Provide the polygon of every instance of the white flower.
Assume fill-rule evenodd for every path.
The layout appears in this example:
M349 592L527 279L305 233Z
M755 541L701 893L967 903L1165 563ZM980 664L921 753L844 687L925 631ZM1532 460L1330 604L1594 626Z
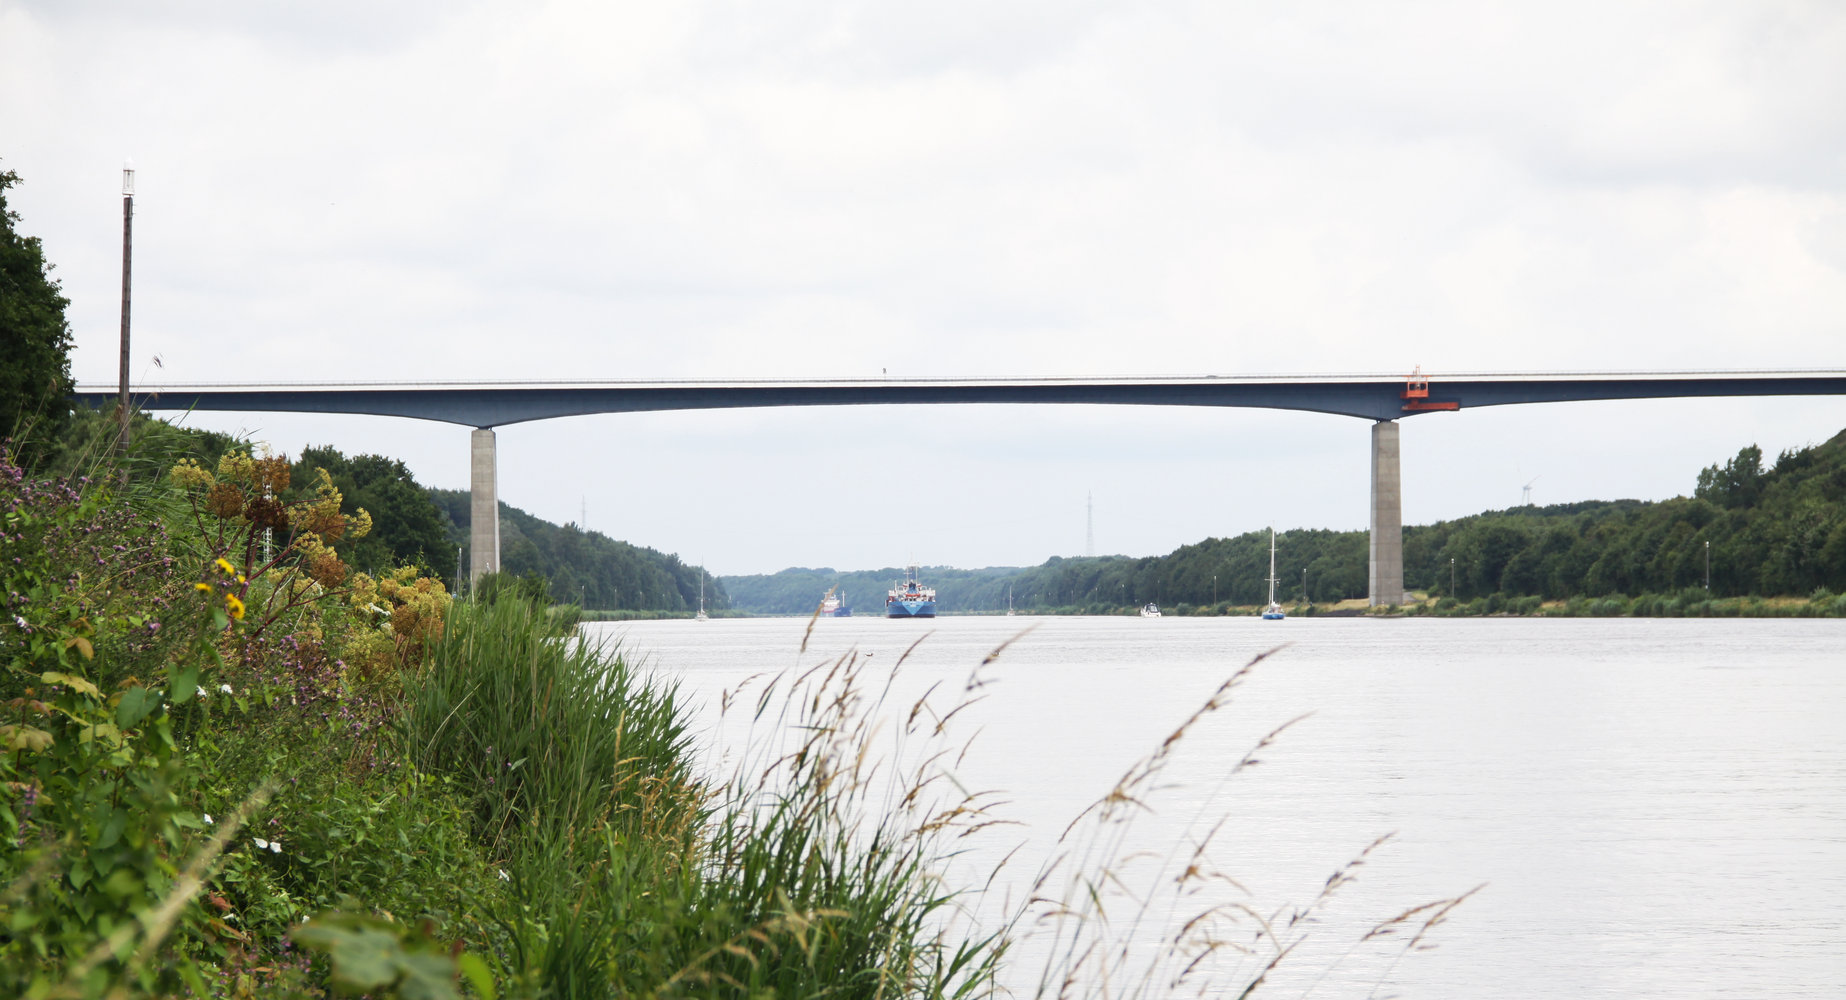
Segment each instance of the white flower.
M232 687L228 684L220 684L219 690L223 693L228 694L234 694Z
M208 825L213 824L213 820L212 816L208 813L203 814L203 819L204 823Z
M280 843L272 840L269 845L269 849L274 853L280 854L282 850Z
M28 622L21 616L16 615L15 620L16 626L22 629L29 627Z
M272 843L262 838L254 838L254 843L259 850L269 849Z
M498 875L501 880L506 881L510 881L510 877L507 872L502 869L498 869Z

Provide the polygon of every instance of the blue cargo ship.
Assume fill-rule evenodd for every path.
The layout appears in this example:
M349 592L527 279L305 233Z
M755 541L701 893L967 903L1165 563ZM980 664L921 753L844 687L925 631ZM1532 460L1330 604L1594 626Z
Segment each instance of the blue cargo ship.
M917 581L917 567L913 565L906 568L906 578L899 588L888 591L886 607L888 618L934 618L936 609L936 593L933 589L922 587Z

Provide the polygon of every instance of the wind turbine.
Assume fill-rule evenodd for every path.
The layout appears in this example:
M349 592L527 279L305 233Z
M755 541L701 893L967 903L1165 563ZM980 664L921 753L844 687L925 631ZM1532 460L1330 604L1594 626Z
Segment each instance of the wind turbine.
M1522 506L1530 506L1532 487L1542 476L1535 476L1533 479L1524 485L1522 493Z

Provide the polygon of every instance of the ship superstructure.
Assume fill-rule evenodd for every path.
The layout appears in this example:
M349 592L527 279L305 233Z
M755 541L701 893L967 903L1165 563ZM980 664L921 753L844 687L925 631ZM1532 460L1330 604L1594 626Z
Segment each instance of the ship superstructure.
M888 591L886 607L888 618L934 618L936 609L936 590L920 586L917 577L917 566L906 566L905 580L896 588Z

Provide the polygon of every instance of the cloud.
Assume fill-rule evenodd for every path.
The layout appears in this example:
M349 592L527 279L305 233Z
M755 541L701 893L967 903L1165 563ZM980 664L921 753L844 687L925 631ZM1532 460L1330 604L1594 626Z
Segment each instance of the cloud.
M120 266L114 172L126 153L142 168L136 227L136 356L162 355L166 379L674 377L1154 373L1838 366L1837 316L1846 315L1845 15L1830 4L1399 4L1013 3L912 7L850 3L511 4L301 5L0 3L0 155L26 178L12 200L58 264L72 300L80 379L112 379ZM878 421L861 412L800 425L808 468L831 460L807 436L852 427L856 449L876 451ZM1235 534L1206 507L1159 530ZM1661 456L1654 492L1673 489L1687 472ZM1145 439L1180 425L1116 415ZM967 439L981 430L947 411L932 423ZM847 479L835 483L842 504L877 506ZM893 455L866 461L885 479L905 475ZM1010 425L1055 428L1069 418L1019 415ZM1280 426L1240 413L1230 425L1271 434ZM1725 439L1697 453L1706 463L1745 442ZM1775 438L1824 437L1826 430L1780 426Z

